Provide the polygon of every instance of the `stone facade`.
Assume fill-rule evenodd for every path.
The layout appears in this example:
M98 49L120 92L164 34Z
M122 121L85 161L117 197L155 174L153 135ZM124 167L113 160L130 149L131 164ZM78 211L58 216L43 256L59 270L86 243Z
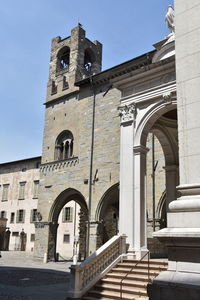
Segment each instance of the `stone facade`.
M0 208L1 214L5 212L4 214L7 219L7 226L10 232L10 237L9 246L7 250L20 250L33 251L35 236L35 229L33 215L33 210L37 210L38 200L38 195L37 186L39 183L39 166L41 161L40 157L24 160L2 164L0 166L0 186L1 191L0 195L1 199L0 205L1 209ZM23 232L26 234L24 241L23 239L24 247L22 244Z

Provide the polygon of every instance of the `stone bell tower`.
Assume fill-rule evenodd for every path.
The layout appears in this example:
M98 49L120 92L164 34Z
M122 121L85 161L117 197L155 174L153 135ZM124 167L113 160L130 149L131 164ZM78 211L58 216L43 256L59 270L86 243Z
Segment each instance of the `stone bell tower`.
M102 44L97 41L91 41L85 37L85 31L80 24L76 27L71 30L71 36L61 39L61 37L52 38L51 53L49 75L47 90L47 97L46 102L59 98L78 90L74 83L97 73L101 71L102 51Z

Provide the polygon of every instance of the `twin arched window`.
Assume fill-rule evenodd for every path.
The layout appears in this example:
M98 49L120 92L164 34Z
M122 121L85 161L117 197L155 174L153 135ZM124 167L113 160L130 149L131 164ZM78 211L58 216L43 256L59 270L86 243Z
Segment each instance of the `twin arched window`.
M57 55L57 72L61 71L62 70L69 69L70 61L70 48L66 46L59 50L59 51ZM84 54L84 59L83 66L86 71L90 73L92 70L93 64L95 61L95 55L93 51L89 48L86 48Z
M57 137L55 147L55 160L62 160L67 159L73 157L73 142L74 140L73 135L70 131L66 130L65 130Z

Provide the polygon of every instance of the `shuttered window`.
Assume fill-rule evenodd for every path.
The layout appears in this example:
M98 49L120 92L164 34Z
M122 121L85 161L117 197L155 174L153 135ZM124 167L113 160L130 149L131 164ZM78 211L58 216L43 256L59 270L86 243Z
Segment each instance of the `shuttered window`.
M19 198L17 199L21 200L24 200L25 198L25 188L26 182L20 182L19 185Z
M8 199L9 184L3 184L2 200L3 201L7 201Z
M63 222L72 222L73 218L73 208L71 207L65 207L63 210Z
M21 209L17 211L17 217L16 222L19 223L24 223L25 219L25 210Z
M30 219L31 224L32 223L37 221L37 209L32 209L31 212Z

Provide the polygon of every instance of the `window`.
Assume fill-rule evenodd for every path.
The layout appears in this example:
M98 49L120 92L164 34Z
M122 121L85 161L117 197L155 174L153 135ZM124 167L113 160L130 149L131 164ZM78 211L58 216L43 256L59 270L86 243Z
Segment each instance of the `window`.
M11 212L10 221L10 223L14 223L15 213L13 212Z
M31 242L34 242L35 240L35 234L31 234L30 239Z
M73 208L71 207L65 207L63 210L63 222L72 222L73 216Z
M19 236L19 232L12 232L12 236L18 237Z
M69 88L69 85L67 81L66 76L63 76L63 90L65 90Z
M94 54L92 50L91 49L87 49L85 50L84 61L84 66L85 70L89 73L92 71L92 67L95 60Z
M26 182L20 182L19 187L19 198L17 199L21 200L24 200L25 194L25 186Z
M6 211L1 211L0 214L0 218L6 218Z
M58 52L57 57L57 71L66 70L68 70L70 62L70 48L68 47L64 47Z
M17 217L16 222L19 223L24 223L25 215L25 210L21 210L23 209L17 211Z
M70 235L68 234L64 234L63 237L63 243L70 243Z
M36 222L37 220L37 209L32 209L31 212L30 220L31 224L32 222Z
M70 158L73 156L73 140L74 142L73 136L71 132L67 130L65 130L59 135L56 141L55 150L55 160L62 160Z
M2 200L3 201L7 201L8 200L8 196L9 184L3 184Z
M51 95L53 95L57 93L57 86L54 80L52 80L51 93Z
M39 184L39 180L35 180L34 182L33 193L33 198L38 198Z

